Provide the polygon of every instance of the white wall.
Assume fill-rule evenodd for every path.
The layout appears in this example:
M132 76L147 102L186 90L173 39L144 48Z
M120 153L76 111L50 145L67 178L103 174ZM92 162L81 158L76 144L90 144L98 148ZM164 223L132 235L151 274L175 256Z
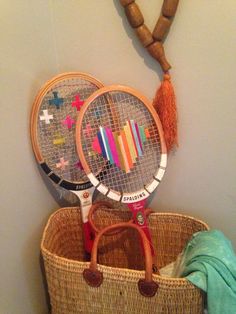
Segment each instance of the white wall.
M1 195L0 224L0 245L1 249L0 268L1 277L0 284L0 314L41 314L46 313L46 306L39 260L39 244L43 228L50 212L58 206L44 184L35 163L31 147L29 135L29 117L33 99L41 84L50 77L56 73L52 29L49 6L47 1L22 1L0 1L0 103L0 115L1 119L0 130L1 153L0 158L1 169L0 190Z
M57 73L73 70L88 72L107 84L116 83L126 84L138 89L151 99L160 81L160 69L138 42L127 22L118 1L46 0L31 1L23 0L4 1L0 0L0 90L1 104L0 109L1 169L1 221L0 234L1 252L0 267L1 271L0 302L0 312L6 314L42 314L47 312L46 307L45 295L39 263L39 246L43 227L50 213L60 205L51 185L47 186L36 165L31 148L29 136L29 116L33 99L41 85ZM212 228L219 228L227 235L236 247L235 227L236 221L236 186L235 182L236 172L236 108L235 104L236 92L235 84L236 80L236 38L235 0L199 1L180 1L179 9L165 44L166 53L173 67L171 72L177 95L179 118L179 149L170 156L168 168L164 179L150 204L157 210L182 212L199 218L209 223ZM146 23L152 29L159 14L162 1L151 0L145 1L137 1L144 14Z

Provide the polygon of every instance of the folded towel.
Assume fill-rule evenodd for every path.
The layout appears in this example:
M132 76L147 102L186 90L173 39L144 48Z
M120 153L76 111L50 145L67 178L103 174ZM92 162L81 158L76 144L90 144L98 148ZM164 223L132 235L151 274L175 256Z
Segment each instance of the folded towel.
M217 230L212 230L195 233L192 238L188 243L183 253L181 261L178 266L175 276L184 277L198 287L207 293L207 305L209 314L236 314L236 256L230 241L226 238L222 232Z

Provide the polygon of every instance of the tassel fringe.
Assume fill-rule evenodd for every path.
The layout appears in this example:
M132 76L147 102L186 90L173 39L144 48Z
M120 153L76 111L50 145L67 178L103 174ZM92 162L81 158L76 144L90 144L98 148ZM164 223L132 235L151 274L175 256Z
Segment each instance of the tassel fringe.
M171 82L171 78L169 74L164 74L163 80L159 88L156 93L155 97L153 101L153 105L161 121L164 133L167 148L167 152L170 152L174 147L178 146L177 125L177 115L176 100L175 96L174 89Z

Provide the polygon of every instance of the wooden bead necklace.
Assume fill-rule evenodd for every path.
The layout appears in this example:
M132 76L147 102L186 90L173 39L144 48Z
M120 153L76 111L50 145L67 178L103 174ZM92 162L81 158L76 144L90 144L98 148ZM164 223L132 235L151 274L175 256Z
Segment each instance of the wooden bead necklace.
M152 33L144 23L144 18L138 6L135 2L135 0L120 0L121 5L124 7L127 18L131 26L135 31L142 44L153 58L158 61L164 74L161 84L157 91L153 101L153 105L157 112L162 123L167 148L168 152L178 145L177 132L177 115L176 100L173 86L172 85L170 76L168 72L171 67L166 58L163 45L163 41L169 30L176 12L178 6L179 0L164 0L162 6L161 13L159 17Z
M135 2L135 0L120 0L121 5L124 7L127 18L131 26L135 31L139 39L142 44L148 51L152 57L158 61L163 71L163 72L167 72L171 67L166 58L163 45L163 41L167 34L169 30L176 12L179 0L164 0L162 7L160 16L159 17L152 33L144 23L144 18L138 6Z

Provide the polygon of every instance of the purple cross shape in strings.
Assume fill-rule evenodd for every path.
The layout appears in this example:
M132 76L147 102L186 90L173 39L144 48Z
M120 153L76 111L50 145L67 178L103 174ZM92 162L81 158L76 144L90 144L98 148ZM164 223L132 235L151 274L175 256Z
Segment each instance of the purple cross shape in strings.
M63 125L67 126L68 129L71 129L73 125L74 123L75 125L75 120L73 119L68 115L62 122Z

